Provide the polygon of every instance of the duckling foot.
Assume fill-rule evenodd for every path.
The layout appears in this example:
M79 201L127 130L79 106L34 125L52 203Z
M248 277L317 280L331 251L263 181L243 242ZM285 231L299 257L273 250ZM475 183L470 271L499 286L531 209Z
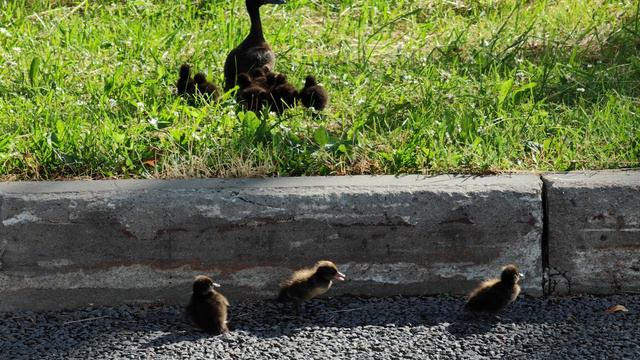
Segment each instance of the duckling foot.
M513 322L513 321L510 317L504 316L494 315L493 319L496 321L501 322Z

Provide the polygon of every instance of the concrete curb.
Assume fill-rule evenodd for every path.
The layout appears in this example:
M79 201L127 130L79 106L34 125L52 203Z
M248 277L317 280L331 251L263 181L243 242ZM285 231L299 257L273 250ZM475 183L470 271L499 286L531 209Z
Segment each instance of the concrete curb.
M576 293L609 294L624 292L629 293L640 293L640 171L601 171L599 172L579 172L564 174L551 174L543 176L546 199L546 217L548 221L547 241L548 245L548 266L545 278L545 293L561 295Z
M212 275L231 299L274 297L278 283L297 267L310 265L322 257L334 260L350 280L333 287L332 295L346 294L386 296L449 293L462 295L484 278L497 275L500 265L516 262L527 275L523 292L540 296L545 288L549 292L590 291L590 285L575 287L583 278L575 277L568 291L558 283L558 267L547 263L571 254L570 250L552 251L552 243L565 240L561 233L572 230L543 216L543 206L557 214L563 205L555 174L545 176L545 186L538 175L504 175L487 177L449 176L375 176L251 179L79 181L63 182L0 183L0 310L70 308L89 304L112 305L124 302L162 302L181 305L187 301L193 276L202 273ZM627 176L630 184L623 189L636 192L640 171L613 173ZM630 204L624 215L632 227L639 211ZM638 243L629 238L628 259L640 253ZM632 287L598 289L602 293L636 289ZM567 268L563 276L576 271L576 266ZM549 270L543 282L543 262ZM550 191L543 205L543 188Z

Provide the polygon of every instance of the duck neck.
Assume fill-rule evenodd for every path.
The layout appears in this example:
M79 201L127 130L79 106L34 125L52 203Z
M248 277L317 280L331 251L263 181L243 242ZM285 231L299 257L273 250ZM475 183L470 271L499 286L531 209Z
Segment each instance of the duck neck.
M249 38L264 40L261 21L259 9L260 5L253 1L247 0L246 3L247 10L249 14L251 23L251 27L249 35Z

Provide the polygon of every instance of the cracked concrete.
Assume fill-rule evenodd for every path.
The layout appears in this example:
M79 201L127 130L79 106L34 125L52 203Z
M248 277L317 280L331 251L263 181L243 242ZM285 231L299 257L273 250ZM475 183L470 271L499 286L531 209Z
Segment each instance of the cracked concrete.
M638 233L640 226L640 172L617 172L544 175L544 210L542 179L533 175L477 177L455 176L379 176L167 181L146 180L15 183L0 184L0 310L69 308L91 304L114 305L125 302L148 302L183 303L188 295L193 274L210 274L224 286L231 300L274 297L279 283L295 268L311 265L322 257L334 260L350 280L332 288L331 295L347 294L372 296L440 294L465 294L482 279L497 276L501 265L514 262L527 274L522 290L531 295L549 294L638 292L640 288L640 255Z
M6 248L8 244L8 241L5 239L4 238L0 244L0 272L3 268L3 258L6 251Z
M640 292L640 272L634 270L640 263L640 182L640 171L600 171L598 172L578 172L563 174L549 174L543 176L546 190L547 204L549 263L551 268L548 289L545 293L559 295L584 293L607 294L626 292Z
M0 238L7 242L0 291L1 309L84 306L88 302L107 305L128 301L150 301L183 302L193 274L212 274L223 285L230 298L258 298L275 296L278 284L295 268L311 265L322 257L332 259L348 273L349 280L332 289L332 294L377 295L464 294L486 276L496 276L501 266L514 261L528 276L523 286L525 293L541 295L542 275L539 239L542 231L541 180L533 175L487 177L438 176L303 178L161 181L110 181L0 184L4 202ZM36 296L50 290L47 300Z

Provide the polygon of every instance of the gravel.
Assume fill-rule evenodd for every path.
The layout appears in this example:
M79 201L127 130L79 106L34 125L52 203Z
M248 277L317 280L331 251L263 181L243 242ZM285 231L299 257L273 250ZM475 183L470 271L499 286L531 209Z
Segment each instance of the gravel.
M298 317L286 306L268 301L232 304L230 311L230 335L212 336L197 331L184 321L181 307L158 305L123 306L112 308L89 308L71 311L0 313L0 359L176 359L180 358L243 359L473 359L640 359L640 295L605 297L553 298L520 298L497 318L485 317L478 318L459 312L464 299L451 297L335 298L318 299L306 304ZM624 305L630 312L607 314L604 310L618 304Z

